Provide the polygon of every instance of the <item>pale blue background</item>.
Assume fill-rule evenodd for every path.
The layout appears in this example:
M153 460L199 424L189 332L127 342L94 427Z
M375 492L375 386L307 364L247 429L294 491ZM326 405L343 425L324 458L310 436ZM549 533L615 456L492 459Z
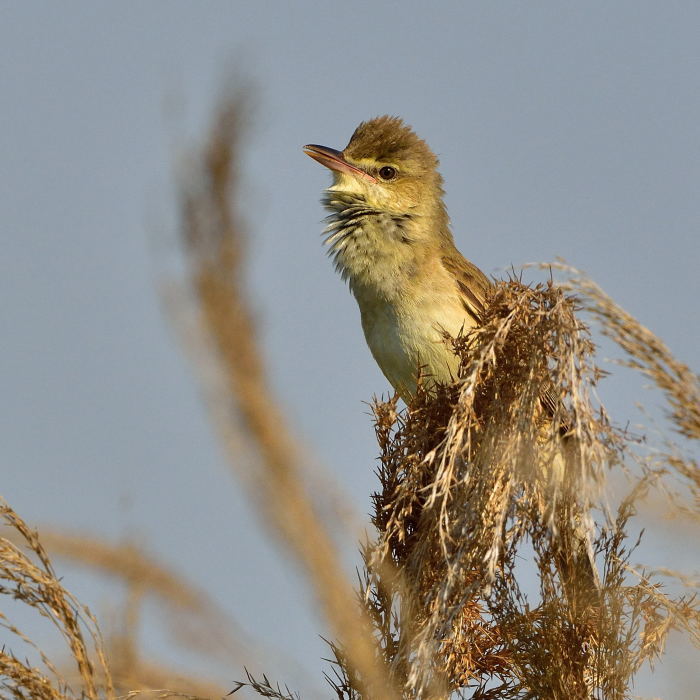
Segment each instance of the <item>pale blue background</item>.
M440 155L458 247L490 274L524 262L563 258L588 272L621 304L667 341L680 358L697 368L700 199L700 5L695 2L453 2L429 7L422 2L1 2L0 6L0 329L0 436L3 448L3 496L27 519L115 538L131 537L204 587L254 635L286 653L294 662L247 663L303 690L321 687L322 623L300 578L267 540L218 449L195 381L158 297L174 254L174 171L186 147L202 134L217 93L232 72L254 86L254 116L245 151L244 216L250 226L251 284L273 382L284 404L361 513L368 511L376 444L363 401L388 388L363 343L354 301L332 271L320 244L320 193L329 176L299 150L308 141L342 148L358 121L383 113L403 115ZM679 663L637 689L640 694L682 693L687 667ZM65 580L98 611L112 595L91 578L66 569ZM142 643L161 658L196 667L147 625ZM664 563L693 565L693 556L664 545ZM624 385L609 396L613 410L636 398ZM241 659L232 659L223 683L241 677Z

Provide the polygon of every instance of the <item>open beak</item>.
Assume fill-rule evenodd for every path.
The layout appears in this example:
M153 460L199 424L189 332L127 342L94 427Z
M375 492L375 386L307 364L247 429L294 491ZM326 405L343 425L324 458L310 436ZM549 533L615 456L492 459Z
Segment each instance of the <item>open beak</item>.
M378 181L372 175L346 161L342 152L331 148L313 144L308 144L303 147L304 152L313 159L332 170L362 178L375 184Z

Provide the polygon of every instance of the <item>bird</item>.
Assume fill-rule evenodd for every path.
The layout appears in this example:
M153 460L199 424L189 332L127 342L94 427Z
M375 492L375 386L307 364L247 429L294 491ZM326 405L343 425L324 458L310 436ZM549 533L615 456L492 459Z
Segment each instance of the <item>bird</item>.
M325 241L336 268L349 287L359 306L363 331L371 353L387 380L406 403L414 396L420 376L430 382L446 384L457 378L459 361L449 340L479 326L491 282L482 271L459 252L454 241L444 200L443 179L438 170L439 160L427 144L401 118L385 115L359 124L343 151L314 144L304 146L305 153L332 171L335 182L325 191L322 202L329 212Z
M359 124L343 151L311 143L302 148L306 154L332 171L334 183L324 191L322 202L328 212L325 241L337 271L346 280L358 304L365 338L373 357L396 393L409 405L420 382L450 384L458 377L459 361L451 340L480 326L494 283L456 248L444 199L444 184L437 157L424 140L399 117L383 115ZM583 562L583 576L595 590L600 585L588 533L577 525L573 543L563 548L564 559L569 551L576 562ZM558 394L547 386L540 394L541 407L550 416L557 412Z

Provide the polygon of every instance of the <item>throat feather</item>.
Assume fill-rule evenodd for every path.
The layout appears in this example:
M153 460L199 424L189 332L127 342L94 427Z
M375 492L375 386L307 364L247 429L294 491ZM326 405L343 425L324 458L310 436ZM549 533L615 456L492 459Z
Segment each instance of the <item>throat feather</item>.
M397 269L406 258L407 249L413 242L408 225L413 217L409 214L399 214L371 207L363 197L330 191L326 193L322 204L332 213L326 218L327 225L324 230L325 242L336 269L344 280L349 280L353 290L357 285L378 284L382 278L396 275Z

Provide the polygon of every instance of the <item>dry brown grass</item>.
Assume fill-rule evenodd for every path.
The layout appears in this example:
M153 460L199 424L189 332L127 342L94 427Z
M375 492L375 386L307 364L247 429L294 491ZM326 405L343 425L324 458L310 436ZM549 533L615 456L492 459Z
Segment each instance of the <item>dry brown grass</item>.
M79 688L73 688L66 678L44 653L39 653L46 670L35 667L14 655L9 649L3 648L0 652L0 687L14 698L63 698L78 697L97 698L102 691L109 697L113 697L113 685L96 621L88 609L81 605L60 583L47 554L36 533L6 504L1 503L0 510L4 532L8 527L17 538L17 545L0 536L0 592L33 609L52 624L60 633L69 650L76 667L80 683ZM30 639L0 613L0 624L19 641L34 646Z
M660 658L671 630L678 630L700 645L700 617L696 600L697 580L683 572L635 568L630 561L638 540L637 505L650 494L660 494L696 528L700 471L696 462L668 441L653 448L615 426L595 399L595 386L603 378L582 313L589 313L625 353L624 362L654 382L667 402L670 424L688 442L700 438L700 386L697 376L675 359L663 343L587 280L571 272L565 283L529 287L514 279L496 284L482 327L454 343L463 363L457 383L419 391L410 406L400 411L397 399L373 402L379 452L378 487L373 499L373 536L363 544L359 589L353 590L314 494L304 448L297 440L267 378L245 284L244 234L236 209L238 142L242 127L240 98L223 100L200 158L194 158L181 188L181 232L188 268L187 289L197 314L195 356L228 458L255 498L263 524L279 538L304 571L332 633L332 665L326 676L334 696L346 700L469 698L488 700L521 698L622 700L630 697L638 670ZM39 652L44 669L24 662L3 648L0 687L15 698L132 697L148 691L152 697L215 697L222 689L179 676L142 658L134 639L142 597L155 594L174 610L194 615L205 632L218 630L214 647L236 646L216 625L220 613L196 590L137 549L73 536L47 535L46 542L56 554L120 577L130 593L120 634L113 636L105 653L94 619L61 585L38 538L8 506L2 514L14 537L1 539L1 593L12 596L52 621L65 638L76 671L64 671ZM233 690L247 689L263 697L289 699L298 697L286 687L248 672ZM615 502L606 484L613 478L627 484L626 494ZM3 616L2 623L20 640L25 638ZM239 459L243 448L255 453L256 460ZM591 557L600 575L592 576Z

